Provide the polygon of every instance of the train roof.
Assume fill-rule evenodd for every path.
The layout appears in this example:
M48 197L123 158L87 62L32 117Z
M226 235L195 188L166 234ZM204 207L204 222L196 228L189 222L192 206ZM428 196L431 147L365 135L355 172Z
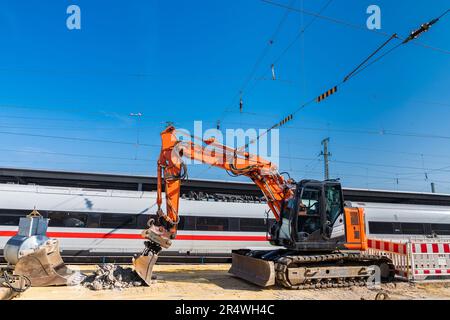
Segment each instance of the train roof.
M37 185L115 190L155 191L156 187L156 177L137 175L128 175L81 172L75 172L29 169L7 168L0 168L0 183L33 184ZM417 192L367 189L344 188L344 196L346 200L350 201L409 204L438 205L450 206L450 194L444 194L422 193ZM182 192L193 192L216 193L239 195L251 195L260 196L261 194L258 188L252 183L234 181L198 180L187 180L182 187Z

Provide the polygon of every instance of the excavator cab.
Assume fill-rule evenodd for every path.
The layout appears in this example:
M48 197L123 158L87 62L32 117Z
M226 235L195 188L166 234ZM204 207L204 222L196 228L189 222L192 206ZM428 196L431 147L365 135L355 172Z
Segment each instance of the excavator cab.
M352 224L351 217L346 213L352 209L345 210L342 190L340 182L336 180L321 181L307 180L303 180L296 185L295 196L287 201L281 213L280 220L273 225L271 232L271 244L278 246L283 246L289 249L298 251L311 252L327 251L345 248L345 245L348 241L345 230L346 224ZM353 219L353 224L357 222L357 230L362 231L364 221Z
M288 288L315 288L322 286L338 286L346 282L364 284L368 276L373 272L372 265L385 266L386 274L382 276L386 279L393 277L393 268L388 259L361 255L367 248L367 241L365 233L364 211L360 208L345 207L342 189L339 181L335 180L320 181L308 180L303 180L296 185L294 196L290 198L283 204L279 220L272 227L270 231L270 241L273 245L284 248L272 250L252 250L246 249L234 251L232 257L232 266L229 272L240 278L263 287L280 284ZM335 264L332 268L327 263Z

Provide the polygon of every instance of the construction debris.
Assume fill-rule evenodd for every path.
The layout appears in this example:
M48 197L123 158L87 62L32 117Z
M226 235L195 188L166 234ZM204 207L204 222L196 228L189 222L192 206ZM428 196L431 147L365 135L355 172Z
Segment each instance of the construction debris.
M139 276L133 269L129 268L125 268L112 264L103 264L96 267L98 268L93 275L87 277L81 284L86 288L97 291L104 290L123 289L128 288L145 286L145 284Z

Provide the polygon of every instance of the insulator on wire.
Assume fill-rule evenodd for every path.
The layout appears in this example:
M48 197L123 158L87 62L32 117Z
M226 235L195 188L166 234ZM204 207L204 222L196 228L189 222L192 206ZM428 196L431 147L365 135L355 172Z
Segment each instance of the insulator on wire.
M273 63L271 66L272 76L272 80L276 80L275 67Z
M432 25L439 21L439 19L437 18L427 23L422 24L417 30L412 31L410 35L403 41L403 44L405 44L412 40L416 39L423 33L428 31Z
M218 129L216 130L220 130L221 127L221 123L219 119L217 122L216 128Z

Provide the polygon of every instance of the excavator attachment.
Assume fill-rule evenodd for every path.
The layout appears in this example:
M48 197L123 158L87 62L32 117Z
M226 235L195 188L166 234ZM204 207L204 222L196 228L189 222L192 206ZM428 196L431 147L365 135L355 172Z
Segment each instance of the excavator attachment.
M231 268L229 272L237 277L242 279L246 281L257 285L261 287L267 287L275 285L275 266L273 261L268 261L255 257L248 255L250 252L250 250L240 250L232 252L232 264Z
M147 285L150 286L153 279L153 268L158 258L158 254L154 254L150 254L146 256L142 255L136 258L133 258L133 265L136 272Z
M14 268L14 274L27 277L30 280L33 287L39 287L73 285L80 284L82 276L67 267L61 257L57 240L50 240L34 252L19 259Z
M4 256L10 267L14 269L13 274L19 276L23 276L30 280L32 286L39 287L69 285L75 285L80 283L85 277L78 272L75 272L67 267L61 257L59 248L59 244L57 240L47 238L46 233L48 225L48 219L44 219L37 211L33 211L29 216L20 219L19 226L19 232L8 241L4 249Z
M156 250L159 252L162 248L169 249L172 244L171 237L171 233L161 226L156 226L151 218L149 222L149 228L142 232L142 237L149 240L150 242L146 244L146 249L149 245L149 250L155 251Z
M144 280L146 284L150 286L153 278L152 271L153 273L153 268L158 258L158 256L162 248L169 248L172 244L171 237L171 233L161 226L156 226L152 218L148 223L149 228L142 232L142 238L149 240L145 242L145 248L139 257L133 257L133 262L134 268L137 274Z

